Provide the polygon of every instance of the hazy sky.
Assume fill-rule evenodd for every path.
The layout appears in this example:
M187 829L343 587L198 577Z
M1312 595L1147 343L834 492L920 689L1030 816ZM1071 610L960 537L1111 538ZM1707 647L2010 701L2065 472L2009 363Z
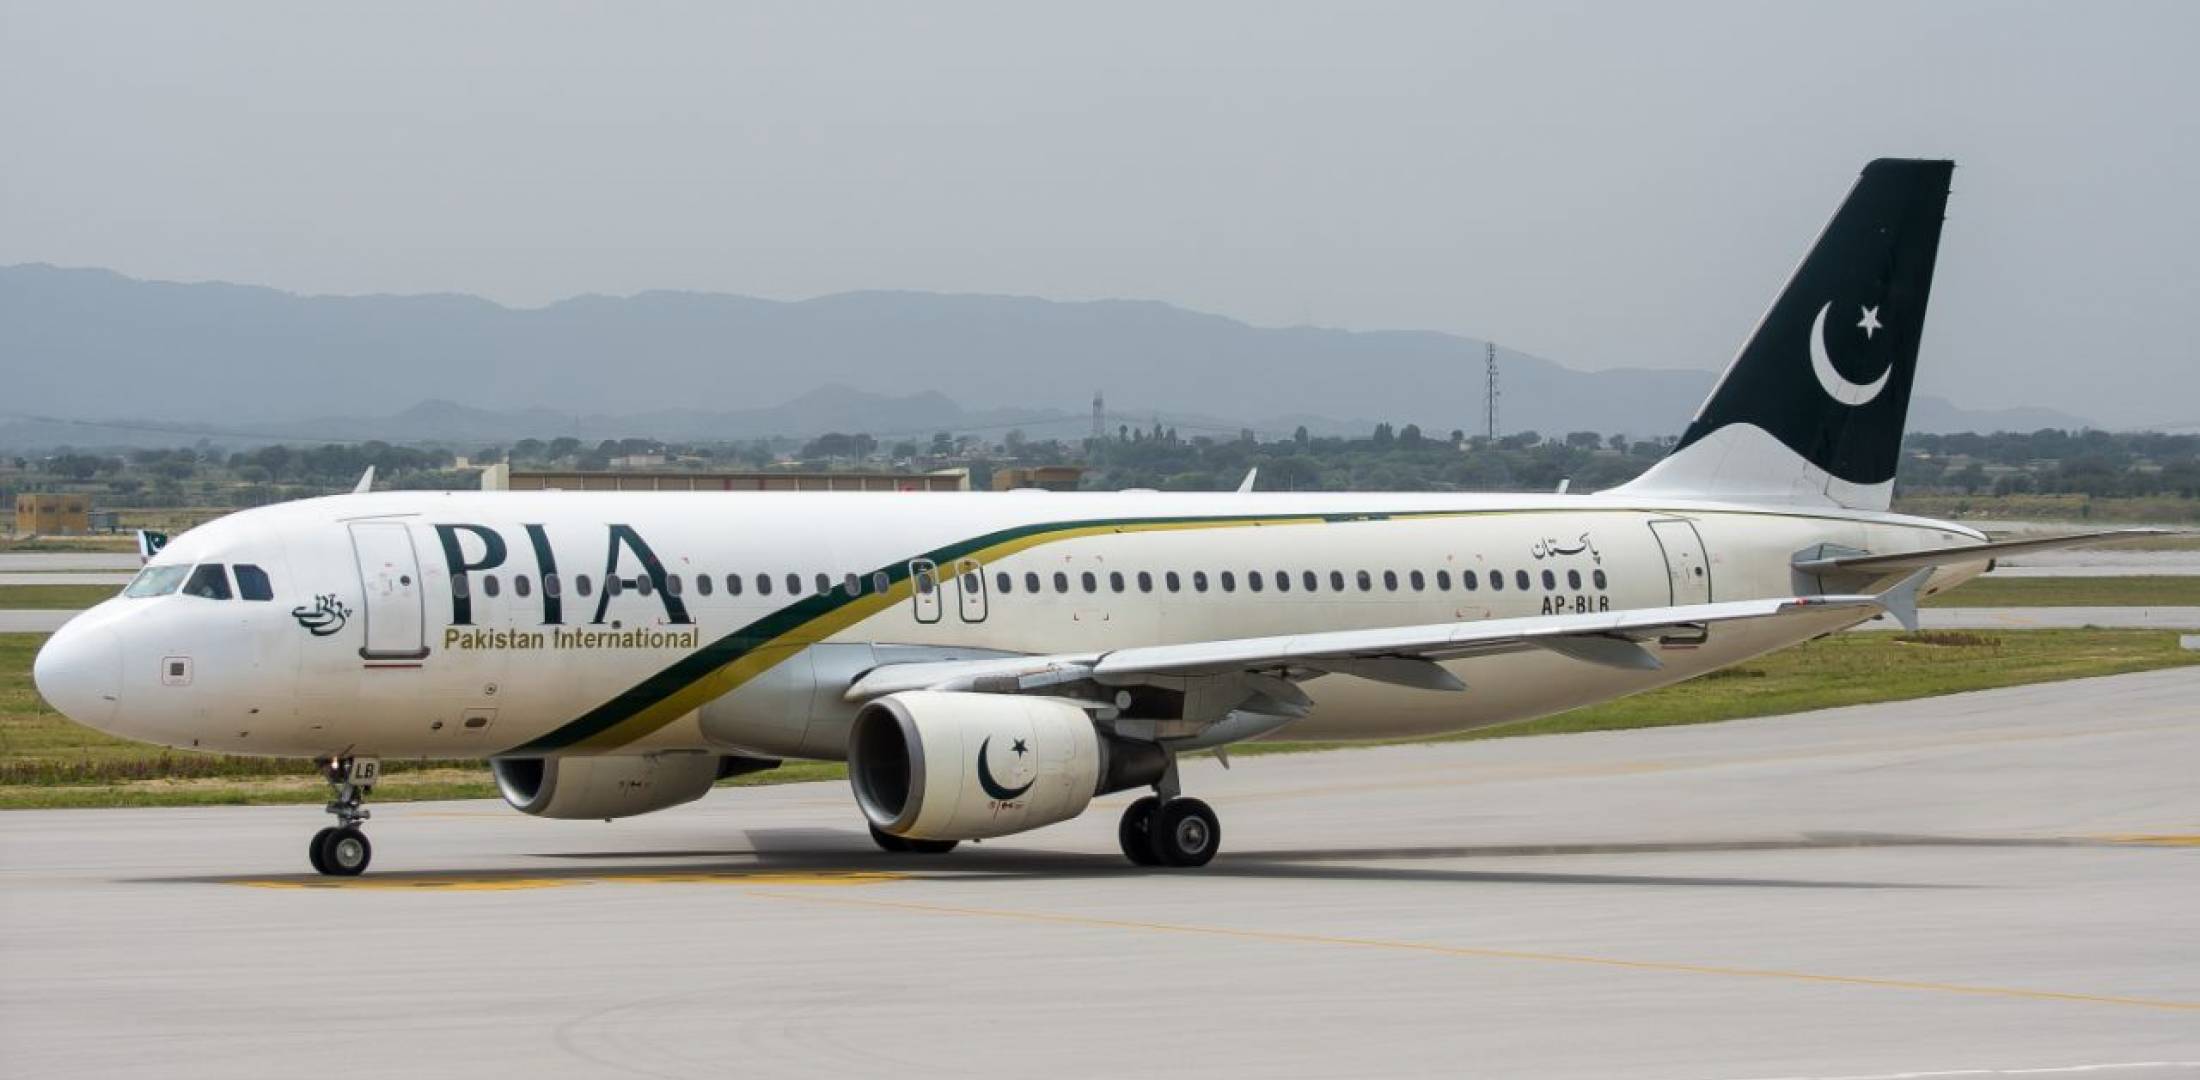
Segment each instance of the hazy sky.
M0 15L0 263L43 261L179 280L229 279L312 293L464 291L527 306L578 293L678 288L793 298L868 287L1157 299L1262 324L1441 329L1482 336L1574 366L1722 367L1867 158L1948 155L1959 162L1919 385L1970 406L2056 405L2113 425L2200 420L2200 4L1220 4L778 5L4 4Z

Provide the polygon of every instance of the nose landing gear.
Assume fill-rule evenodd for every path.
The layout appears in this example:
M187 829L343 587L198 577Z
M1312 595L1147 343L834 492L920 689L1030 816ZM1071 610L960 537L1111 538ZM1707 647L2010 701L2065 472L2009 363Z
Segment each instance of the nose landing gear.
M332 789L332 796L324 810L337 818L338 824L318 831L309 844L309 860L316 871L329 876L356 876L363 872L371 859L372 846L358 825L372 816L362 803L380 776L378 760L371 758L338 757L320 761L321 772Z

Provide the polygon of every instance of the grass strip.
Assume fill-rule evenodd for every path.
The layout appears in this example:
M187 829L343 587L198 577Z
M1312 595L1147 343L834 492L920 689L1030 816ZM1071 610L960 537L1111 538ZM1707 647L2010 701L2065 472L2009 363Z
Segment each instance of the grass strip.
M1984 689L2200 664L2200 652L2181 649L2177 633L2145 630L2042 630L1986 633L1840 634L1797 646L1686 683L1528 722L1423 742L1614 730L1697 723L1902 700ZM67 807L314 803L326 798L309 761L178 752L114 738L67 721L38 698L29 680L30 661L44 634L0 634L0 809ZM492 797L495 791L484 763L387 760L375 801ZM838 762L791 762L779 769L726 781L733 786L842 779L846 772ZM1278 740L1232 746L1233 755L1299 752L1370 744Z

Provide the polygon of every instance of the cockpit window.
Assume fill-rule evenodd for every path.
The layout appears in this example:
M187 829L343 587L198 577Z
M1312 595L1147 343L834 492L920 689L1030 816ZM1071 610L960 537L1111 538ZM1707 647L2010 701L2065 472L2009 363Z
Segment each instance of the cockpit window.
M191 569L188 565L146 566L124 591L123 596L134 598L153 597L171 594L175 592Z
M232 598L227 575L222 564L201 564L193 570L182 590L185 595L217 600L227 600Z
M248 564L236 564L233 569L239 594L245 601L272 601L272 589L269 577L265 571L256 565Z

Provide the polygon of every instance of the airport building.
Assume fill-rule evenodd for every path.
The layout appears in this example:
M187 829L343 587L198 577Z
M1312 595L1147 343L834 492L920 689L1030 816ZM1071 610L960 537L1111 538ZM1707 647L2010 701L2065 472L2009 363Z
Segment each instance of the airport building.
M15 534L22 536L62 536L87 534L90 530L90 496L82 493L22 493L17 496L15 511Z
M482 490L647 491L908 491L913 492L968 491L971 486L969 470L958 468L915 474L876 472L803 472L780 470L737 471L643 470L514 470L505 464L483 469Z

